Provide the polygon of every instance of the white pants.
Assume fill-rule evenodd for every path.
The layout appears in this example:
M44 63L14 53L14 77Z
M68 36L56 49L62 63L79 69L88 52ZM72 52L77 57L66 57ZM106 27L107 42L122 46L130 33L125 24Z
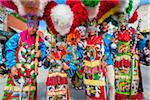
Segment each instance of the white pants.
M107 69L106 76L106 80L108 84L109 89L108 90L108 100L115 100L115 87L114 83L115 79L114 66L112 65L107 65L106 68Z

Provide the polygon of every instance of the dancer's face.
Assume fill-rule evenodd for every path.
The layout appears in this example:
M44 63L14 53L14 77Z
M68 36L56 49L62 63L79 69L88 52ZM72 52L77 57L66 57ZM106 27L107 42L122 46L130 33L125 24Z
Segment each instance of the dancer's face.
M109 26L107 22L103 22L101 28L104 33L108 32Z
M97 33L93 30L89 30L88 32L90 36L92 36L96 34Z
M125 30L126 28L126 21L125 20L121 20L120 22L121 30Z
M38 24L39 26L38 21L30 20L27 22L27 25L28 31L30 35L35 35L38 29Z
M30 28L28 25L28 30L30 35L35 35L38 29L38 26L32 26L31 24Z
M65 46L64 45L61 45L57 46L59 50L64 50Z

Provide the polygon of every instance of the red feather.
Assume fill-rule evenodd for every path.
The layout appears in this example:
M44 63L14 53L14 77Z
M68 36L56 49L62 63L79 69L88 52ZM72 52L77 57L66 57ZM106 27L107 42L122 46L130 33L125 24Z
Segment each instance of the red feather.
M98 20L99 19L112 8L119 4L119 0L103 0L100 2L99 11L97 15Z
M8 0L0 0L0 4L6 7L16 11L17 12L18 12L18 8L17 7L13 2L14 1Z
M137 11L135 11L131 18L130 18L128 22L130 23L134 23L138 18L138 14Z
M69 5L74 15L74 18L72 26L70 30L70 32L72 31L83 22L87 20L88 16L88 12L86 10L82 5L80 0L73 1L71 0L67 0L66 3L68 5ZM50 2L49 2L45 9L45 11L43 17L45 19L48 26L50 30L51 31L55 34L59 33L58 32L57 33L52 22L52 20L50 16L51 9L55 6L57 5L57 3L53 1L52 1Z
M76 1L68 0L66 2L67 5L69 5L74 14L74 18L73 23L71 28L71 32L73 30L83 22L85 22L88 18L88 14L87 10L83 7L80 0L74 0Z
M50 2L49 2L46 6L44 10L43 18L44 18L51 32L56 35L57 33L57 31L56 31L52 22L51 15L50 17L51 12L51 9L57 5L57 3L53 1L52 1Z

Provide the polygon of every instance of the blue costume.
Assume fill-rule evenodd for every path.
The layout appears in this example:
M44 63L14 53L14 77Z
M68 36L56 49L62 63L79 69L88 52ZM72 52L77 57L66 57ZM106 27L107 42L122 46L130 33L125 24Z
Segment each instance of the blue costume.
M112 35L108 33L107 32L103 38L105 46L104 44L105 53L104 51L106 58L106 64L109 65L113 65L114 63L113 62L113 58L112 54L113 50L112 51L111 45L112 41L111 43L112 38L114 38L114 35Z
M67 48L67 52L70 52L66 55L65 62L68 62L68 66L71 68L68 70L68 75L71 77L73 77L75 73L77 66L76 67L76 62L77 58L76 60L73 59L77 57L76 53L77 51L74 46L70 46Z
M69 76L71 77L72 85L77 89L82 89L80 79L81 81L83 77L82 76L83 72L80 70L83 70L82 66L83 60L82 62L83 56L83 49L81 47L73 45L72 45L67 48L67 52L69 52L66 56L66 57L65 61L68 62L69 60L69 64L68 64L70 68L68 71Z

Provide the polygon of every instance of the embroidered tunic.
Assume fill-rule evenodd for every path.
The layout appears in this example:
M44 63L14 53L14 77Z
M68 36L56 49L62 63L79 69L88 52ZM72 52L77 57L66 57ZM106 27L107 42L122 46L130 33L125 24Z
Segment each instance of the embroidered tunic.
M28 31L24 31L18 34L15 34L14 36L10 38L6 44L6 51L5 49L6 55L6 65L10 70L13 66L17 67L18 71L18 76L16 77L11 76L11 73L8 77L7 81L6 86L4 89L4 93L3 100L8 100L13 99L17 100L22 99L36 100L37 99L36 95L37 87L36 76L34 72L34 63L35 57L34 59L35 53L35 37L31 37L28 33ZM46 54L46 47L41 38L39 42L40 43L39 47L40 51L41 49L42 57L39 59L42 60L45 58Z
M66 52L66 50L58 51L60 50L53 50L55 51L51 51L50 53L53 58L50 62L49 60L49 65L47 65L51 68L49 68L49 72L46 83L47 88L46 89L47 91L46 96L47 100L52 100L56 99L65 100L69 100L69 94L68 85L68 81L67 77L68 78L67 74L63 68L64 66L69 64L69 62L65 62Z
M106 65L103 64L102 59L102 55L101 51L100 46L102 43L102 38L98 36L95 35L92 37L87 38L86 54L85 54L86 56L84 60L84 78L83 80L86 87L85 86L86 94L86 99L89 100L106 100L105 83L105 69Z
M124 33L120 31L118 33L118 45L117 52L118 52L115 59L115 75L116 99L119 100L124 98L125 99L129 99L129 98L141 100L142 99L142 95L141 78L140 73L139 58L137 54L137 53L133 55L132 53L131 55L131 48L132 44L131 39L135 38L134 37L134 33L135 33L134 29L130 30L125 30ZM144 44L145 39L142 41Z

